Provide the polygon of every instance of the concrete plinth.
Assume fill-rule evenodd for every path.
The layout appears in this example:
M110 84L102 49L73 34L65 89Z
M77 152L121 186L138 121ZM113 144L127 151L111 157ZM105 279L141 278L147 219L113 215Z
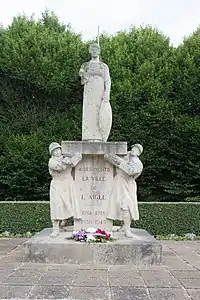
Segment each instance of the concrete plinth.
M126 238L122 233L116 232L113 233L115 238L117 238L114 242L100 243L93 243L89 244L84 242L78 242L70 239L72 232L62 232L57 238L50 238L51 229L47 228L25 242L25 252L26 260L29 261L39 263L50 263L61 264L65 263L78 264L95 264L118 265L126 265L130 264L137 265L149 265L159 263L161 262L162 250L162 244L144 230L138 229L132 229L132 233L134 234L134 238Z

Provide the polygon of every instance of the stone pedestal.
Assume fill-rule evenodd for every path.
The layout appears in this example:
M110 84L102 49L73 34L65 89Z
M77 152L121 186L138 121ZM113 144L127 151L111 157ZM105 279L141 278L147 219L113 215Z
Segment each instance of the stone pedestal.
M74 221L74 230L86 229L89 227L101 228L107 231L112 231L113 221L106 219L106 215L110 191L111 188L115 170L111 164L104 160L104 154L108 154L127 155L127 143L123 142L88 142L84 141L80 142L72 141L65 141L61 143L63 156L69 153L82 153L82 159L78 165L74 168L73 173L76 188L80 203L82 218L83 219Z
M137 265L150 265L160 263L162 255L162 246L160 242L155 239L144 230L138 229L132 229L133 238L127 238L121 233L113 231L113 235L117 239L113 242L101 243L94 243L90 244L82 242L77 242L71 239L72 232L62 232L57 238L51 238L50 236L52 229L45 229L25 242L25 251L26 261L29 261L39 263L50 263L61 264L65 263L76 264L95 264L118 265L126 265L130 264Z

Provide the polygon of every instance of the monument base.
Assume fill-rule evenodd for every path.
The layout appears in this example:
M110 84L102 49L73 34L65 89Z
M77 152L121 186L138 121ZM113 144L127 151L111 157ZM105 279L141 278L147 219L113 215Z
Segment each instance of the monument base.
M116 240L105 243L93 243L89 244L84 242L78 242L71 239L72 233L71 231L65 232L61 232L57 238L51 238L50 236L52 229L48 228L43 230L25 242L25 256L27 261L38 263L50 263L61 264L65 263L72 264L95 264L118 265L126 265L130 264L137 265L150 265L160 263L162 255L162 244L150 235L147 231L140 229L131 229L134 236L133 238L126 238L123 233L114 231L113 235Z

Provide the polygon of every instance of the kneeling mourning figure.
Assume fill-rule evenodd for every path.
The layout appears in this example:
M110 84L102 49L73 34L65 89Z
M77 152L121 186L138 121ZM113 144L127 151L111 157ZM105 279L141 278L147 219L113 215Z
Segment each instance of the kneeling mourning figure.
M52 180L50 186L50 205L51 217L53 228L52 232L51 237L56 237L59 233L60 228L65 224L66 219L73 217L79 219L81 218L81 215L78 198L77 196L73 178L71 172L73 167L77 165L82 158L81 154L69 155L64 157L61 151L61 147L58 143L54 142L49 145L49 150L51 157L49 160L49 172L52 177Z

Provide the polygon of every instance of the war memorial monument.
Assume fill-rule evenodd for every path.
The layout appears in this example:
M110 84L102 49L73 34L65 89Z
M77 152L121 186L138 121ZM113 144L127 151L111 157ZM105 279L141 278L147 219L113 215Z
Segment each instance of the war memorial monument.
M52 177L50 188L50 205L52 228L46 228L28 240L25 244L26 259L35 262L51 263L106 264L112 265L135 264L152 264L161 262L162 250L162 245L147 232L142 229L131 228L131 222L139 220L139 215L137 197L137 186L136 181L142 172L143 166L139 158L144 148L139 144L134 144L128 152L126 142L107 142L112 125L112 111L110 103L111 81L108 65L99 60L100 48L99 43L91 45L89 49L91 60L82 64L79 72L81 83L84 87L83 100L82 129L82 141L72 141L52 142L49 147L50 158L49 163L49 171ZM84 229L93 239L86 241L78 241L71 238L74 234ZM93 234L96 229L113 238L104 243L96 242ZM74 226L66 227L66 219L74 217ZM121 228L113 227L113 220L121 220Z

